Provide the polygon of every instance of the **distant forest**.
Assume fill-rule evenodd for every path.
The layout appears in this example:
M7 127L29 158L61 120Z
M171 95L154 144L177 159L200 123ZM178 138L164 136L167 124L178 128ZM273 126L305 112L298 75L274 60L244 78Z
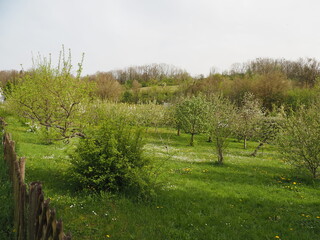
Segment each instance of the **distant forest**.
M308 58L301 58L295 61L283 59L260 58L240 64L234 64L231 69L220 73L213 71L207 76L202 75L194 77L184 70L168 64L154 64L139 66L133 66L122 69L113 70L108 72L99 72L82 78L96 83L96 94L100 99L118 102L139 103L146 103L152 101L161 104L175 101L179 96L220 94L229 99L238 105L241 105L242 98L246 92L250 92L257 98L261 100L264 108L271 110L274 106L278 107L283 105L294 110L301 105L309 105L318 97L320 74L320 63L316 59ZM32 75L32 70L25 71L9 70L0 71L0 85L4 92L10 91L12 85L17 84L23 75L27 73Z

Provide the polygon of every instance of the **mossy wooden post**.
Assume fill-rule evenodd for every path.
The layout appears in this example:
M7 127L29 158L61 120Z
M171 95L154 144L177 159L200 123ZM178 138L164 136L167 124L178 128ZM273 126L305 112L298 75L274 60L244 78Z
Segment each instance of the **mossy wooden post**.
M37 220L38 214L37 216L38 210L39 200L41 200L40 197L42 193L42 188L41 183L37 182L33 182L30 184L29 197L29 207L28 226L28 239L31 240L35 239L36 235Z
M26 238L27 229L26 228L26 220L27 220L25 216L26 210L26 183L25 185L22 181L21 183L20 190L19 209L19 234L18 239L21 240L25 240Z
M19 165L21 180L22 183L24 183L25 177L25 169L26 159L25 157L21 157L19 160Z

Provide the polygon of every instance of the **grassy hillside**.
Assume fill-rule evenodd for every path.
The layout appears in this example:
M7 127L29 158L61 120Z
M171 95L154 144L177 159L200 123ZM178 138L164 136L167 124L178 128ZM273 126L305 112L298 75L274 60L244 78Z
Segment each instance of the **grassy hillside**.
M243 239L281 239L285 240L318 239L320 232L320 182L311 180L302 173L298 174L283 162L272 146L266 146L257 158L247 157L258 143L250 142L247 150L242 149L242 143L230 139L230 150L225 159L225 166L214 165L215 158L213 144L206 142L206 135L196 136L195 148L188 146L189 135L176 136L174 129L148 129L145 150L145 154L158 164L162 172L159 178L163 184L156 197L149 201L135 201L126 197L104 193L99 196L83 192L77 193L73 191L68 172L70 165L67 153L73 146L60 143L49 145L41 145L36 134L28 131L28 127L13 118L8 118L8 130L16 141L19 155L27 157L26 182L39 181L43 182L45 194L49 197L58 214L63 219L66 231L70 231L75 239L115 239L119 240L138 239L154 240L167 239L201 239L205 240L212 239L226 240Z

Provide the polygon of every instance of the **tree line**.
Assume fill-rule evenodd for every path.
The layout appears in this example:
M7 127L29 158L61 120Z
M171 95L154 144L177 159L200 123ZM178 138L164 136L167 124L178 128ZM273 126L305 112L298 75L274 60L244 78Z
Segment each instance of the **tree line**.
M235 103L241 106L241 100L246 92L251 92L262 101L262 105L267 109L271 110L273 106L278 106L284 105L297 109L301 104L308 105L316 98L319 78L320 76L320 64L317 60L309 58L301 58L295 61L280 59L260 58L240 64L234 64L229 71L221 73L216 73L213 71L207 76L201 76L193 77L186 71L171 65L163 64L154 64L139 66L132 66L127 68L109 71L110 72L101 72L83 77L84 79L88 79L96 84L96 95L103 100L132 103L156 101L158 103L173 102L177 96L188 96L200 94L209 95L215 93L221 93ZM33 70L23 71L12 71L0 71L0 82L1 86L5 91L10 89L12 85L16 84L18 79L27 74Z

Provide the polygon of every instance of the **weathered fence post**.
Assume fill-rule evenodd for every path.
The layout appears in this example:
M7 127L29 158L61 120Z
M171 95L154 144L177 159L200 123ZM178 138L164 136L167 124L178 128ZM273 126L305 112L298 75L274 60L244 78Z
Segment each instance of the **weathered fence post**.
M17 234L17 240L71 240L71 235L65 235L63 231L63 225L61 220L57 221L55 210L51 210L49 207L50 199L44 201L44 194L42 190L42 184L39 182L32 182L29 187L29 193L27 193L27 188L25 182L25 169L26 159L22 158L18 159L15 149L15 143L11 139L9 134L5 132L3 139L4 155L4 159L9 169L9 173L13 188L14 204L15 204L14 213L14 224ZM0 123L1 125L1 118Z

